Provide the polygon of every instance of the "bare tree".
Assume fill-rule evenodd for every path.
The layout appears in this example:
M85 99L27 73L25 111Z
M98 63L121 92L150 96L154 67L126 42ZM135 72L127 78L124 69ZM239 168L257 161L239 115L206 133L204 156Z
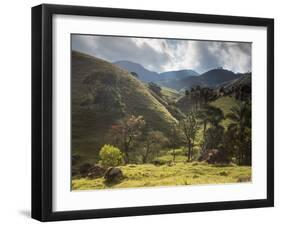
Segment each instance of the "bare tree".
M131 115L131 116L121 121L118 125L114 125L112 128L113 133L117 138L122 147L122 151L124 152L125 156L125 163L129 163L129 154L131 151L132 146L134 141L142 134L142 129L145 125L145 121L142 116L137 116Z

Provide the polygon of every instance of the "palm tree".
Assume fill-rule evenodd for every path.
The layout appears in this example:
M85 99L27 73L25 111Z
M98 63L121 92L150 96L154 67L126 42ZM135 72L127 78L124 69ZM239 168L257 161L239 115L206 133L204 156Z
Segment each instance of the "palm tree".
M210 148L214 148L220 143L221 139L224 129L220 124L223 119L224 119L224 115L221 109L215 107L210 105L199 111L198 117L201 119L201 123L203 124L203 142L201 150L202 153L204 153L207 147ZM209 129L208 127L209 124Z
M236 135L238 150L238 157L237 155L238 160L238 164L250 164L250 158L251 152L250 148L251 138L251 107L250 103L246 102L242 102L237 106L235 106L231 108L231 113L229 113L226 117L231 120L231 122L228 127L228 131L229 130L233 131Z
M209 123L212 126L217 127L222 120L224 119L224 115L221 109L215 107L210 105L207 106L207 107L199 111L198 114L199 119L201 119L201 123L203 124L203 134L205 137L207 127Z
M214 127L218 127L221 122L224 118L224 114L222 110L219 108L212 106L208 106L208 114L210 114L211 115L210 120L210 124Z

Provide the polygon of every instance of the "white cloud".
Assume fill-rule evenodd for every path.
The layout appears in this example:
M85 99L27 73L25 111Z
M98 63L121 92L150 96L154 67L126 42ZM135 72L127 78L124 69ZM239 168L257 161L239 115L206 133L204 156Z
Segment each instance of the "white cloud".
M73 49L93 55L111 62L122 60L126 60L135 62L141 64L148 69L153 71L160 72L171 70L192 69L200 73L220 66L236 72L242 72L251 71L251 43L219 42L205 41L183 40L160 39L138 38L104 36L78 35L73 35L72 40L72 45Z

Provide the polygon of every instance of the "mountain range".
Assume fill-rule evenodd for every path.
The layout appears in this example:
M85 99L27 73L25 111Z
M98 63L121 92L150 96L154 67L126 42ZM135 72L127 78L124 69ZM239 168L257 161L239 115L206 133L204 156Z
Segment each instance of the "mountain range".
M218 68L210 70L202 74L197 73L196 71L187 69L183 70L170 71L159 73L151 71L147 69L140 64L128 61L118 61L113 63L130 72L133 72L137 74L139 80L149 83L149 82L153 82L159 85L178 90L185 89L190 89L198 85L204 87L211 87L213 88L223 83L233 80L237 79L244 74L242 74L233 72L222 68Z

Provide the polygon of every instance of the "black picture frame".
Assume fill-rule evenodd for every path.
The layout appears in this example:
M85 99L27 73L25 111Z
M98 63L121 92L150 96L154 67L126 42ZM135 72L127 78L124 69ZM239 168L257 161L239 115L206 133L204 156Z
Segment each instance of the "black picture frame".
M274 206L274 20L266 18L240 17L234 16L210 15L183 13L125 9L56 5L43 4L32 8L32 218L43 221L71 220L75 219L98 218L130 216L140 215L161 214L202 211L221 210L250 208L265 207L270 207ZM56 212L52 210L52 125L52 100L53 96L52 91L52 19L54 14L90 16L118 18L140 19L189 22L219 24L230 25L241 25L267 27L267 198L254 200L217 202L186 204L174 204L168 205L105 209L85 210L79 210Z

